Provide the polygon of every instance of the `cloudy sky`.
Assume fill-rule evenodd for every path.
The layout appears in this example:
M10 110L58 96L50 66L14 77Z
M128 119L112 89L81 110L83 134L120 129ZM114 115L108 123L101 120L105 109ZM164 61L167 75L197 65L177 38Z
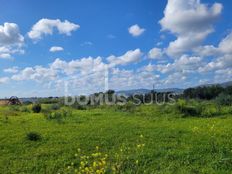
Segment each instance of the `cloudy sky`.
M38 1L24 0L0 0L1 4L0 9L0 97L8 97L14 95L22 97L39 96L62 96L67 92L72 95L87 94L94 92L103 91L107 88L118 90L141 88L147 88L151 89L154 83L156 88L170 88L174 87L183 88L209 83L223 82L232 80L232 25L231 21L232 17L232 2L227 0L116 0L52 0L48 1L42 0Z

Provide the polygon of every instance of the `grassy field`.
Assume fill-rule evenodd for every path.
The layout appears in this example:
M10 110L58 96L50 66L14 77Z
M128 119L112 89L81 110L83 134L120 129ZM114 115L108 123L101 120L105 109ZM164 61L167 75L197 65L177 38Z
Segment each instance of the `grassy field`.
M93 109L83 110L78 110L66 108L70 112L67 116L57 119L49 119L45 117L43 113L36 114L9 109L8 107L1 107L0 112L0 173L4 174L13 173L76 173L74 172L91 173L94 168L98 168L94 173L99 173L103 172L110 173L161 173L165 174L174 173L207 173L211 174L218 173L232 173L232 116L228 114L219 117L207 118L201 118L191 117L183 118L180 114L172 112L172 113L165 112L157 106L153 105L149 106L139 106L133 110L127 111L113 107L101 107ZM37 141L32 141L26 137L31 132L35 132L41 136Z

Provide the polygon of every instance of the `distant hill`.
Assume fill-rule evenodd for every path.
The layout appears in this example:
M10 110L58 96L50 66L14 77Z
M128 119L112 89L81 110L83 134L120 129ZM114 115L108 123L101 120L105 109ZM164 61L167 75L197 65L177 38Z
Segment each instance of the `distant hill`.
M116 94L123 94L129 96L129 95L138 94L145 94L150 92L152 90L146 89L130 89L132 90L127 90L117 91Z
M223 88L230 86L232 86L232 81L228 81L230 82L221 83L220 86L225 87Z
M227 86L232 86L232 81L228 81L230 82L219 83L211 84L206 84L198 86L196 87L207 87L211 86L218 85L224 88L229 87Z
M137 94L146 94L152 91L150 90L152 89L133 89L131 90L126 90L118 91L115 93L120 94L124 94L128 96L130 95ZM171 92L179 94L183 93L184 90L183 89L175 88L168 88L166 89L155 89L156 92Z

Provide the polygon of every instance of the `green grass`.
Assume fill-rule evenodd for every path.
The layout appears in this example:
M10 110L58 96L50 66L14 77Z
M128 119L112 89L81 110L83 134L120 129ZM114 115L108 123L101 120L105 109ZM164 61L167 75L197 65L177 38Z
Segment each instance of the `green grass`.
M9 108L0 107L0 173L4 174L11 173L64 173L72 161L76 162L75 155L80 147L84 154L90 154L94 152L97 145L101 151L108 154L112 161L114 161L114 155L119 152L123 145L125 147L135 148L142 141L145 145L144 149L138 154L128 152L123 155L121 161L123 167L121 173L160 173L164 174L175 173L207 173L211 174L222 173L232 173L232 117L228 114L223 116L210 118L197 118L192 117L182 118L180 114L163 112L159 106L141 106L130 112L124 112L114 107L102 107L95 109L81 110L72 110L72 115L64 118L62 122L54 120L47 120L42 113L37 114L18 111L16 115L12 116L7 112ZM28 132L36 132L40 134L42 138L38 141L31 141L27 139ZM133 167L132 163L138 159L138 167ZM8 119L4 116L8 113ZM144 135L141 141L140 135Z

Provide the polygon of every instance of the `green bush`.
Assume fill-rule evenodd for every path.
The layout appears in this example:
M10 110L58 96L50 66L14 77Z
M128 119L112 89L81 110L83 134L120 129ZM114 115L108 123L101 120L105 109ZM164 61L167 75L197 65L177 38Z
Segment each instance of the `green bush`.
M221 94L216 98L216 102L218 105L227 106L231 106L232 104L232 96L227 94L221 93L223 94Z
M34 141L38 141L42 139L42 137L39 133L35 132L29 132L28 134L27 132L26 138L27 140Z
M86 110L87 108L87 106L81 105L77 103L74 103L72 106L72 108L79 110Z
M220 115L220 113L218 113L218 111L216 107L212 106L204 106L202 110L201 115L203 117L212 117L218 115Z
M9 110L12 111L20 112L18 111L20 111L20 107L17 105L11 105L10 107L9 105Z
M62 110L58 111L54 111L56 112L49 111L45 112L44 115L47 120L56 120L57 122L61 122L66 118L72 116L72 112L69 110Z
M21 113L22 112L30 113L31 112L29 108L25 106L22 106L20 109Z
M58 104L52 104L50 107L51 110L58 110L62 107Z
M136 108L136 105L134 103L130 102L129 102L124 105L118 105L116 106L116 110L118 110L124 112L134 112Z
M194 101L191 103L187 103L187 101L183 100L178 100L177 105L176 103L177 109L180 113L184 114L184 116L200 116L202 112L202 106L199 102L198 104Z
M35 113L40 113L41 109L42 109L41 104L34 104L32 107L32 111Z

